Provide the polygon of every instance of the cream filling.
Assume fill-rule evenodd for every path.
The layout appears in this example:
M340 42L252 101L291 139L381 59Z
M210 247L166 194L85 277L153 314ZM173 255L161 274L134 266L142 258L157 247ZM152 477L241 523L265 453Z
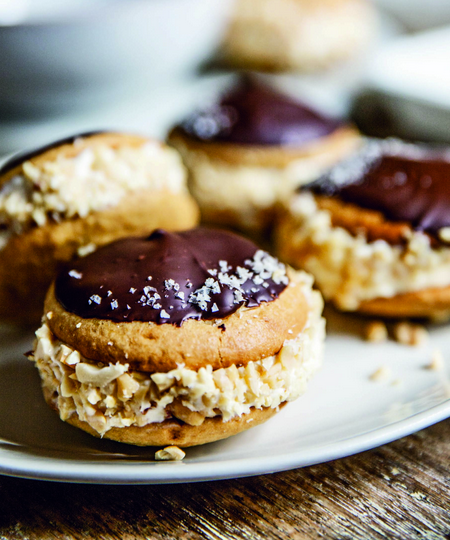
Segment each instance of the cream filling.
M226 55L238 60L246 59L251 62L258 62L304 69L311 69L328 65L330 61L353 55L366 45L374 32L374 13L369 3L357 0L315 6L313 2L302 2L298 0L240 0L224 46Z
M59 341L45 323L36 333L34 359L41 376L43 387L52 397L63 421L75 414L101 435L113 427L144 426L151 423L163 422L168 416L166 409L176 400L194 414L194 421L184 420L197 426L206 417L222 416L224 422L250 412L252 407L260 409L264 407L277 408L281 403L294 400L305 391L307 382L320 366L325 332L324 320L321 316L322 300L318 292L306 291L312 305L307 324L299 335L286 341L278 354L240 367L233 366L216 370L208 366L195 371L181 365L166 373L144 373L131 370L128 364L117 363L108 365L94 364L81 356L79 352Z
M267 218L264 212L274 208L276 204L285 200L299 186L313 181L334 163L347 151L344 147L336 152L326 151L313 155L294 159L284 167L269 167L231 164L220 160L210 159L205 152L191 151L182 144L176 143L190 172L190 188L200 207L205 218L214 220L215 214L222 212L232 215L239 226L249 230L257 230L263 227ZM351 141L347 150L355 144Z
M0 224L7 227L0 234L0 248L5 244L11 234L18 233L33 225L42 226L50 220L59 221L65 218L85 217L92 212L115 206L128 193L144 189L163 190L179 193L186 190L186 177L184 168L177 152L156 142L149 141L138 147L124 146L114 149L104 144L96 144L81 151L77 156L68 158L61 155L54 160L46 162L38 166L28 161L23 164L21 173L13 177L0 188Z
M356 310L362 301L383 297L392 297L399 294L421 290L433 287L444 287L450 285L450 248L444 247L433 249L427 236L418 232L412 233L405 246L393 246L382 239L369 243L364 236L353 236L343 228L332 226L331 216L328 211L318 209L313 196L309 193L295 195L288 209L289 214L279 234L280 251L290 263L306 270L314 276L316 283L327 300L331 300L340 308L346 310Z

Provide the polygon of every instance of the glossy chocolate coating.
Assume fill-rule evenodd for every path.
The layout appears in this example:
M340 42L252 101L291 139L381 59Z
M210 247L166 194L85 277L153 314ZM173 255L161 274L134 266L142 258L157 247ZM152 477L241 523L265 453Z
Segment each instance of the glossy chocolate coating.
M31 159L51 149L67 144L72 144L76 139L88 137L102 133L105 131L90 131L92 132L87 132L70 136L53 142L29 151L19 153L14 155L1 166L0 171L0 177L14 169L26 161Z
M413 229L435 235L441 228L450 226L450 161L432 150L427 154L416 157L405 155L383 155L373 160L359 176L353 178L351 183L335 184L331 178L326 176L310 186L315 193L336 196L346 202L352 203L364 208L380 211L390 221L410 223Z
M56 297L65 309L84 318L110 319L116 321L151 321L159 324L168 323L179 325L187 319L213 319L222 318L234 312L242 305L254 307L261 303L275 300L286 286L287 278L283 278L284 283L277 283L262 274L247 261L252 260L257 252L262 254L253 243L232 233L216 230L200 228L184 232L172 233L157 229L148 238L129 238L117 241L74 263L57 277L55 288ZM235 280L242 272L242 267L253 272L253 277L244 275L240 291L223 283L227 276ZM206 284L207 298L202 309L197 300L191 301L192 295L199 297L202 293L196 294ZM283 268L277 261L265 254L274 263Z
M247 145L261 145L300 146L330 134L343 125L340 121L324 116L287 96L277 92L250 79L247 79L223 97L219 104L209 109L195 113L184 122L180 127L186 134L194 138L206 141L216 141Z

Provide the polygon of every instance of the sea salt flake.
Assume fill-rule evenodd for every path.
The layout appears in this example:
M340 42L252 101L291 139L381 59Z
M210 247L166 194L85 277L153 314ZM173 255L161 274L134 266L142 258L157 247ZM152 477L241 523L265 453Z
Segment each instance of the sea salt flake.
M100 304L102 299L101 298L99 295L93 295L89 298L88 302L90 306L93 302L94 303L99 305Z
M169 279L164 281L166 290L171 290L173 289L176 282L172 279Z
M208 278L205 282L205 286L210 289L211 293L215 294L219 294L221 291L220 286L218 282L212 278Z
M153 287L149 286L145 286L143 290L144 294L148 295L152 292L156 293L155 295L155 297L157 293L157 289ZM159 294L158 297L160 298Z
M160 317L164 319L169 319L170 317L170 316L163 308L160 313Z
M247 269L243 267L238 266L236 270L236 272L242 283L244 283L249 279L251 278L253 274Z
M224 260L220 260L219 263L220 271L223 273L227 273L232 267L228 265L228 262Z
M83 274L73 269L68 272L68 274L69 276L74 278L75 279L81 279Z
M111 306L112 310L117 309L119 307L118 302L117 300L113 300L111 303Z
M286 275L286 268L284 264L279 262L278 260L262 250L258 250L255 254L252 260L246 260L245 265L250 267L256 275L253 278L254 283L259 284L263 283L264 280L271 279L278 284L283 283L288 285L288 279Z
M202 311L206 311L208 308L207 304L211 299L209 292L209 287L204 286L189 295L189 302L193 304L197 304Z

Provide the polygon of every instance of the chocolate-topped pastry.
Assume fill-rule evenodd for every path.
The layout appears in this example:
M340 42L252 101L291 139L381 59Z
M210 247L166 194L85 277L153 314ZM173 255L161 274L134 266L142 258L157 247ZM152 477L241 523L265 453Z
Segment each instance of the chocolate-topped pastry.
M47 294L42 328L38 330L32 358L40 371L45 399L68 422L94 435L132 444L191 446L224 438L265 421L287 402L297 398L305 389L308 380L320 365L324 328L320 293L312 291L312 279L303 272L295 272L250 242L232 233L209 229L195 229L177 234L158 229L148 237L119 240L69 265L57 278Z
M301 189L290 201L277 233L280 252L285 260L312 272L325 297L344 310L354 310L383 316L447 318L450 312L450 151L389 140L368 140L358 153L335 167L317 181Z
M116 321L151 321L159 324L170 323L179 325L187 319L217 319L230 315L242 306L254 307L277 298L288 282L284 266L267 256L248 240L226 232L203 229L195 229L177 234L156 229L149 238L130 238L118 241L101 249L96 255L73 263L70 269L60 274L55 283L55 293L58 300L67 310L86 318L110 319Z
M171 131L168 142L179 149L190 172L190 187L201 208L203 218L205 222L224 224L237 227L247 231L260 232L271 225L276 205L300 185L315 179L328 167L347 155L357 147L360 141L359 133L341 120L332 118L305 105L250 78L245 78L223 95L216 104L195 112Z
M233 15L222 48L222 58L228 65L263 71L318 71L342 61L356 57L365 51L374 33L375 19L373 6L369 0L236 0Z
M326 116L297 101L266 86L256 83L252 78L246 78L231 92L224 95L220 102L209 109L202 110L195 112L182 123L180 127L187 135L202 141L213 141L256 146L265 145L295 147L301 146L331 134L345 125L343 121Z
M115 239L134 234L145 234L160 226L175 230L190 228L196 224L198 217L197 206L187 192L185 170L177 153L158 142L134 135L104 132L93 132L70 137L25 154L14 156L0 168L0 319L20 323L33 324L38 322L41 314L45 293L58 270L67 262Z
M344 202L351 203L364 208L381 212L390 221L408 223L413 229L435 235L442 229L450 226L450 152L447 157L441 153L430 150L422 155L410 156L406 151L404 155L381 155L368 163L365 170L348 182L340 184L334 180L345 171L346 163L341 166L342 171L335 171L319 180L310 188L315 194L336 197Z

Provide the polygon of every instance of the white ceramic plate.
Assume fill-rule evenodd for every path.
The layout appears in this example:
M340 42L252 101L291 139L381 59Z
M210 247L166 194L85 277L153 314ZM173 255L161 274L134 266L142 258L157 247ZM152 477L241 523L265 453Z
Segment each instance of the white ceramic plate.
M91 483L171 483L230 478L275 472L314 464L350 455L396 439L450 416L448 369L434 371L424 367L430 363L433 349L440 348L446 361L450 360L450 335L448 326L432 328L430 342L421 348L411 348L391 342L376 345L363 342L359 336L358 321L354 318L331 314L324 367L312 382L306 395L285 407L277 416L265 424L227 440L187 450L184 462L154 462L154 448L142 449L94 438L60 421L56 414L47 407L41 395L38 374L34 367L23 355L31 346L32 337L13 329L0 329L0 473L21 477ZM369 375L382 366L387 366L392 373L384 382L372 382Z

